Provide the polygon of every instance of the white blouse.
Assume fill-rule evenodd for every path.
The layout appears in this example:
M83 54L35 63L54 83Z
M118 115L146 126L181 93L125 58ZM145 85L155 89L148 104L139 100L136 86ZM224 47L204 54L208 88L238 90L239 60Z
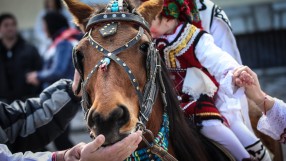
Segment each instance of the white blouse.
M275 102L272 108L268 111L267 111L266 115L263 115L259 120L257 127L258 130L267 135L268 135L274 139L279 141L285 143L286 135L286 103L283 102L283 101L276 98L274 98Z
M240 66L237 61L234 60L230 55L214 44L214 40L212 36L208 34L203 34L195 48L195 53L197 58L201 64L203 66L208 70L210 74L214 76L220 85L219 88L219 93L226 95L231 98L236 98L241 96L244 92L244 88L237 88L234 84L232 80L233 72L233 70L239 67Z

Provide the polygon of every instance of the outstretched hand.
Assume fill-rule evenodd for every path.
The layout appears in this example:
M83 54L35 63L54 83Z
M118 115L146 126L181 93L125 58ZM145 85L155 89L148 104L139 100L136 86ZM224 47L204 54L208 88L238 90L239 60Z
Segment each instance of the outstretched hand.
M97 136L95 140L94 141L87 144L81 151L81 157L80 161L93 161L97 160L112 161L121 161L125 159L129 156L130 156L132 152L136 150L138 146L142 139L141 134L142 136L142 131L138 131L136 132L131 134L127 137L123 139L123 140L111 146L103 147L100 146L105 142L105 137L102 135Z
M233 79L235 84L240 87L246 87L246 88L251 86L256 83L257 83L255 79L257 79L257 75L248 67L247 66L243 66L238 68L234 71L233 75ZM259 81L258 84L259 86Z
M101 147L105 141L105 137L102 135L97 136L93 141L87 144L83 143L80 143L76 145L70 149L63 151L61 151L57 152L56 160L59 161L96 161L100 160L107 161L121 161L125 159L129 156L130 156L132 152L134 152L137 148L142 139L142 134L141 130L131 134L122 140L118 142L113 145L105 147Z
M261 89L260 84L258 80L257 74L250 69L250 68L246 66L243 66L236 69L233 74L233 79L235 84L240 87L245 87L245 93L247 96L247 97L251 99L256 103L258 102L258 104L264 100L265 94Z

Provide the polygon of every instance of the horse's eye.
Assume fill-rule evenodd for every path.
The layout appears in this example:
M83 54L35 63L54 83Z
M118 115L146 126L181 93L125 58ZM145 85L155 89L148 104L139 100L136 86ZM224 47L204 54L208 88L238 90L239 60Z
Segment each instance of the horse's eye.
M140 50L145 53L149 52L148 51L149 45L149 43L144 43L140 45Z

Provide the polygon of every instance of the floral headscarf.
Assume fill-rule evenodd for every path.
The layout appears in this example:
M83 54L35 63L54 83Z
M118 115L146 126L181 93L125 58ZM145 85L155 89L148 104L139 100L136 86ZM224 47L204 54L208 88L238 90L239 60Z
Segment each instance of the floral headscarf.
M198 11L195 0L164 0L164 4L163 9L161 13L162 16L173 19L178 19L181 21L191 21L191 23L198 23L200 24L199 12Z

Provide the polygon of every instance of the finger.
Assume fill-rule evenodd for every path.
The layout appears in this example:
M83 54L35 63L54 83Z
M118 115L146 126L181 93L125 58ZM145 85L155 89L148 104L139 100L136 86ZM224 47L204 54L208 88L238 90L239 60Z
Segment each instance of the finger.
M140 131L139 133L135 132L136 133L133 133L129 135L125 138L122 140L111 146L106 148L105 150L110 152L108 153L115 153L119 155L120 156L121 156L131 151L129 150L134 148L132 147L136 145L137 144L135 144L137 140L140 136ZM130 148L126 148L126 145L130 146L128 147Z
M248 73L244 71L243 71L240 76L242 79L244 84L250 85L250 84L254 83L253 80L254 80L252 76Z
M240 87L242 86L242 81L238 78L235 79L235 84Z
M119 155L119 160L124 160L132 154L138 147L139 146L130 146L129 148L125 148L127 149L120 154Z
M132 134L129 135L134 135L132 136L137 137L136 141L132 144L132 143L127 146L127 148L125 148L125 150L120 153L119 152L120 160L124 160L125 159L129 156L138 148L138 144L142 141L142 131L138 131Z
M82 150L88 153L94 153L97 149L98 151L98 148L102 146L102 145L105 141L105 137L102 135L100 135L96 137L95 140L87 144L86 145Z
M138 145L142 140L142 131L138 131L136 132L139 136L135 142L135 145Z
M234 71L234 76L236 77L240 75L242 71L250 72L251 71L249 67L247 66L243 66L236 68Z
M78 152L82 152L81 151L85 146L87 144L82 142L80 143L75 146L75 150Z

